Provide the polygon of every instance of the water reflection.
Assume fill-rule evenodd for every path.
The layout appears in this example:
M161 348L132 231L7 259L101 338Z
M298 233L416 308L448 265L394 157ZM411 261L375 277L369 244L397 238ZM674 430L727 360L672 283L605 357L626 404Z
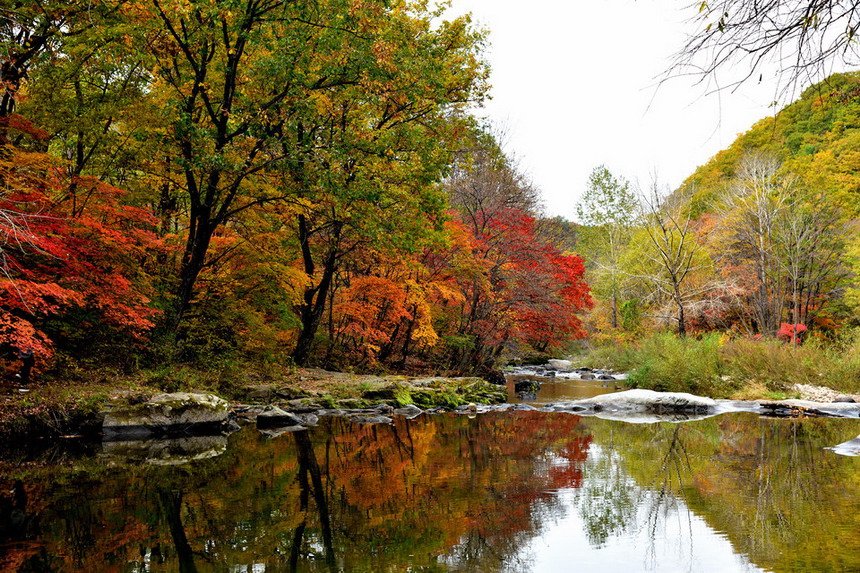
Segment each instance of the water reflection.
M581 400L612 392L622 388L621 382L617 381L584 380L567 378L523 375L508 376L508 402L524 402L538 406L557 402Z
M357 425L343 419L327 419L316 429L267 438L249 427L231 437L225 452L209 458L199 454L183 465L150 465L133 456L51 455L60 464L41 457L0 463L0 571L92 571L151 572L455 570L460 571L569 571L574 563L583 570L624 571L840 571L860 569L860 542L855 541L860 504L855 497L860 459L841 456L825 449L860 433L859 420L764 420L746 413L681 424L633 425L560 413L513 412L466 416L421 416L386 426Z

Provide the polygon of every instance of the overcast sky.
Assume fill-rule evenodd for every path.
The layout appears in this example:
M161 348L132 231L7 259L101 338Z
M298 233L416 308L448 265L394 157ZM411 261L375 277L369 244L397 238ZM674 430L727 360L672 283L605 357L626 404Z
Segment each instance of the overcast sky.
M737 90L708 95L715 85L698 85L690 78L675 78L656 87L656 81L666 70L691 29L688 19L696 13L688 7L692 0L502 0L453 0L452 15L471 11L476 22L491 31L487 58L492 68L492 98L480 112L507 126L509 133L508 150L517 156L543 194L548 214L574 219L575 205L594 166L604 164L615 173L646 184L656 171L659 180L673 189L703 163L762 118L773 114L777 77L768 77L748 83Z

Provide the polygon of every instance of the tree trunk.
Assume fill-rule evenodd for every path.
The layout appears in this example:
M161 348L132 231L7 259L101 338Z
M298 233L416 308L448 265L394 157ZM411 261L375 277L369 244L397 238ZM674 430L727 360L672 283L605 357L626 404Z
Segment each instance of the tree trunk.
M303 298L304 302L299 308L300 319L302 326L292 357L295 364L301 366L306 364L313 342L316 333L324 313L327 298L337 266L338 259L337 254L342 223L336 223L333 232L334 236L331 247L324 262L320 281L317 286L305 289ZM309 242L311 232L308 227L305 215L299 215L299 232L305 271L311 278L315 273L315 268Z
M185 313L189 308L194 295L194 288L197 280L205 265L205 260L216 225L210 221L208 215L201 214L192 218L192 222L184 252L180 272L180 279L174 309L174 314L171 326L174 332L178 329Z

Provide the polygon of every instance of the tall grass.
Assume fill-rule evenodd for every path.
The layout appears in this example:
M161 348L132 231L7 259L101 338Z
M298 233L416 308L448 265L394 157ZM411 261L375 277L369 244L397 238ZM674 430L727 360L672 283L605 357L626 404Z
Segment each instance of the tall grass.
M647 388L662 391L681 391L717 397L729 397L750 387L762 388L774 393L789 392L794 383L822 385L847 393L860 393L860 332L848 332L836 341L821 341L813 339L801 346L793 346L774 340L731 339L721 334L710 334L697 338L690 337L682 339L671 333L658 333L634 342L598 347L591 352L587 360L593 366L629 372L628 384L633 387Z

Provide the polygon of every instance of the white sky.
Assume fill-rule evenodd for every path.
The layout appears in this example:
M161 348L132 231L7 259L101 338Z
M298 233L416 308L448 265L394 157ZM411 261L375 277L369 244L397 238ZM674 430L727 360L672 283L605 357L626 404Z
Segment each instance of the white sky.
M548 214L573 219L578 198L593 167L604 163L614 173L646 185L655 172L661 182L674 189L694 170L762 118L772 114L777 82L773 76L751 82L737 90L708 95L715 85L697 85L691 78L675 78L657 88L655 80L664 73L692 27L686 20L696 14L687 0L453 0L452 15L471 11L476 22L490 30L490 46L486 55L492 69L492 98L479 113L508 127L508 151L515 155L543 193Z

